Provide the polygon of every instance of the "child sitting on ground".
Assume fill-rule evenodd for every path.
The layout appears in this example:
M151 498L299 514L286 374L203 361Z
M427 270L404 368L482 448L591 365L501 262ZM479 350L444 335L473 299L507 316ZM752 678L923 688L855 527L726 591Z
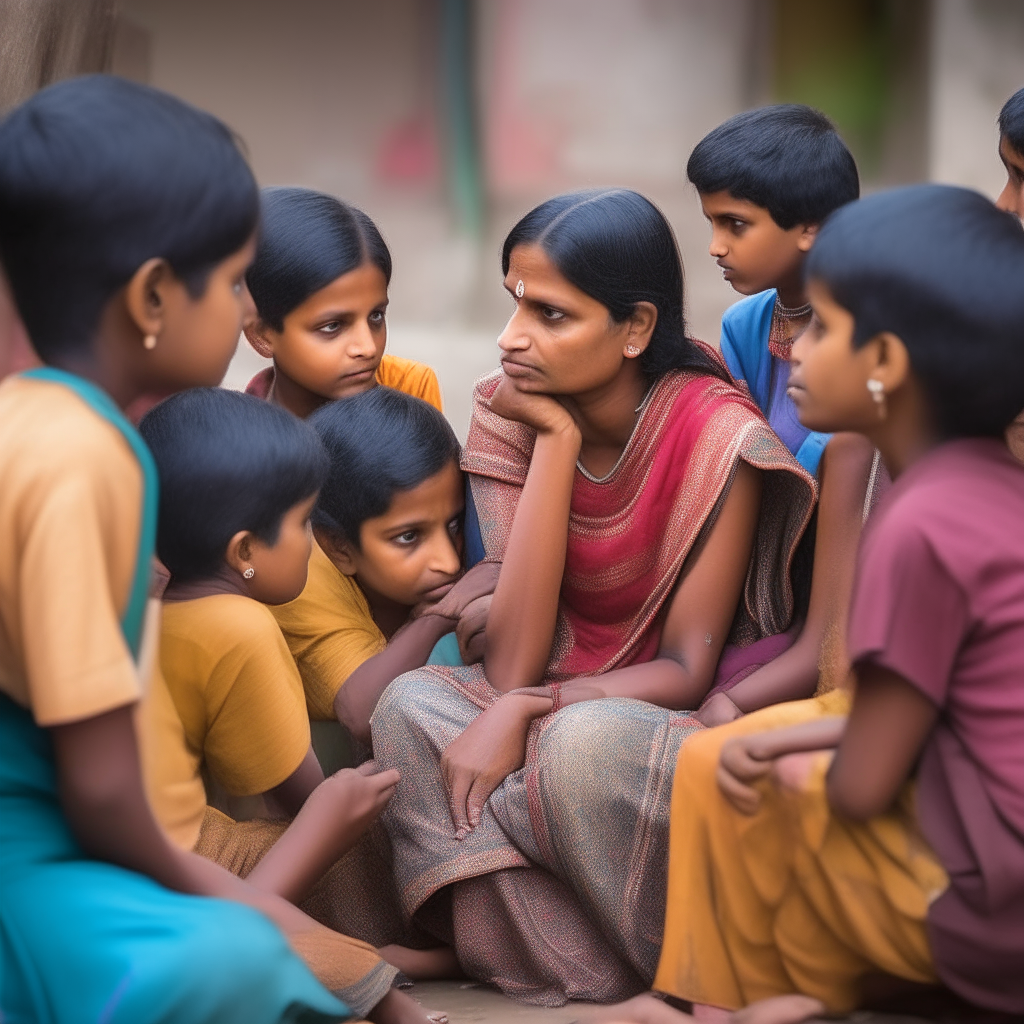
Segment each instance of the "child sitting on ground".
M499 566L485 561L461 578L464 493L457 438L442 414L431 405L390 388L376 388L348 400L325 405L308 420L327 450L331 466L311 515L315 542L306 585L298 599L272 609L301 674L310 716L316 720L338 720L363 742L370 742L369 720L381 693L396 676L425 664L439 638L455 629L468 604L493 591Z
M212 863L173 846L153 819L143 788L133 715L149 676L158 615L146 614L158 499L152 456L122 411L142 396L219 382L228 366L246 309L244 275L255 245L259 192L232 135L221 122L164 93L117 78L92 76L56 84L34 95L0 124L0 254L21 319L45 367L9 377L0 386L0 941L1 1015L11 1021L233 1024L338 1020L347 1014L293 952L318 925L285 900L258 890Z
M861 524L871 500L873 453L864 438L849 434L834 438L801 425L788 390L790 348L812 315L802 280L803 266L822 221L834 210L858 197L859 185L855 162L833 125L823 114L803 105L777 105L739 114L716 128L697 144L686 167L712 231L710 251L734 289L747 297L728 309L722 319L721 350L734 378L744 381L774 430L802 465L819 479L820 499L814 528L807 535L814 554L809 604L797 638L783 654L724 693L713 694L697 715L706 725L716 725L775 702L810 696L819 684L825 690L846 677L841 634Z
M156 551L171 575L165 592L160 650L161 674L178 719L169 713L157 680L147 706L146 762L151 799L159 820L181 847L205 855L260 888L298 903L375 820L398 785L398 773L344 770L326 780L312 751L301 679L269 607L294 599L305 584L311 544L309 516L327 469L327 457L314 430L288 412L249 396L219 389L192 389L164 401L144 417L139 429L154 456L161 485ZM368 945L323 930L321 960L334 960L331 988L355 1011L376 1021L427 1020L412 1002L390 988L397 972ZM265 795L294 822L254 821L238 823L206 804L202 768L235 796ZM392 948L401 967L425 955ZM330 899L345 899L345 892L331 892Z
M835 214L824 227L807 266L815 323L792 351L801 420L814 429L858 430L880 449L895 482L868 525L860 551L848 634L857 687L848 716L834 716L837 694L775 708L691 738L680 753L674 784L666 930L656 987L679 998L733 1009L768 996L799 992L818 998L835 1014L864 1004L867 984L887 980L889 999L906 986L919 1009L926 985L942 984L977 1009L963 1009L967 1020L1024 1014L1024 664L1024 469L1009 456L1002 434L1024 402L1024 289L1024 230L975 192L943 186L916 186L868 198ZM643 999L620 1020L662 1020ZM943 994L943 1015L956 1000Z
M382 384L423 399L441 410L441 394L434 370L420 363L386 354L388 289L392 271L391 255L374 222L364 213L326 194L300 188L269 188L262 191L260 236L256 257L246 276L259 318L245 326L246 337L257 352L275 364L255 375L246 391L269 400L304 418L330 400L347 398Z

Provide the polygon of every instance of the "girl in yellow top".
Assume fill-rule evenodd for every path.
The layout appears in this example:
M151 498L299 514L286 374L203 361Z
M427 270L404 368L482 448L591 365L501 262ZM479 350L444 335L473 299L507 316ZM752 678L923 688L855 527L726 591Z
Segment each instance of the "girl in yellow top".
M327 194L299 188L263 189L260 239L255 261L247 274L247 284L255 302L258 318L245 327L245 335L259 354L274 361L274 365L254 376L245 390L279 405L304 418L328 401L351 397L379 384L400 390L442 409L440 389L434 371L423 363L384 354L387 338L386 314L392 266L390 253L374 222L364 213Z
M57 84L35 95L0 124L0 251L17 309L44 367L9 377L0 387L0 942L0 1017L7 1021L208 1024L338 1020L348 1013L291 951L318 925L293 906L170 844L152 816L144 792L133 716L149 676L146 607L156 521L157 481L151 455L122 411L141 397L219 381L232 354L246 307L243 275L252 256L258 209L256 184L229 131L218 121L170 96L120 79L95 76Z
M262 888L299 903L347 849L351 848L388 802L399 780L397 772L345 769L326 780L310 746L310 730L299 673L269 607L295 598L305 584L311 544L309 516L327 468L327 458L316 432L288 412L238 392L202 388L185 392L158 404L139 427L154 456L161 485L157 551L171 578L165 592L160 664L170 704L156 691L147 705L145 757L151 799L159 819L180 845L204 855ZM321 928L309 948L333 989L355 1011L387 1024L426 1024L427 1017L411 999L391 987L398 970L365 944ZM200 771L203 765L231 795L263 795L295 821L234 821L207 805ZM358 894L335 884L316 905L358 902ZM392 937L384 921L365 925L364 935L384 941ZM399 965L408 970L424 956L393 947ZM334 907L329 919L354 919Z

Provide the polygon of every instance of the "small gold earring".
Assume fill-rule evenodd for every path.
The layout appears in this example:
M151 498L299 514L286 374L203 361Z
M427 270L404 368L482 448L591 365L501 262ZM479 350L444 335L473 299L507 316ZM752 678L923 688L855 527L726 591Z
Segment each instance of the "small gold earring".
M875 403L881 420L885 420L887 416L886 396L883 382L874 378L869 378L866 383L869 392L872 398Z
M147 334L143 340L143 345L146 350L151 351L157 346L158 337L154 334Z
M246 580L250 580L255 574L255 570L251 565L243 571L242 575Z
M641 349L634 345L627 345L625 351L627 355L633 357L637 356L641 353Z

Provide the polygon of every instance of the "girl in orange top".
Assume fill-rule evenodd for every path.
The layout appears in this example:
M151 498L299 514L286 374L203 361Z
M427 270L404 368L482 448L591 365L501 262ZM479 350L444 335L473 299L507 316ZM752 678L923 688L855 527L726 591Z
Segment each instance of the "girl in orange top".
M423 363L384 354L387 338L386 312L392 265L390 253L374 222L364 213L327 194L300 188L263 189L261 232L256 258L246 277L259 317L245 328L246 337L259 354L275 362L252 379L245 390L280 405L303 418L330 400L350 397L382 383L442 408L440 389L434 371Z

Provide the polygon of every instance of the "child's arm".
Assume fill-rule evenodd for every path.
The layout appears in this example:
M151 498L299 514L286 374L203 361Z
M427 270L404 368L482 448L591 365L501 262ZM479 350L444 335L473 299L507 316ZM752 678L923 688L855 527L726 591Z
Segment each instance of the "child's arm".
M270 803L280 809L287 817L294 818L299 812L313 792L324 782L324 773L311 745L303 760L295 771L278 785L267 791L264 795Z
M444 635L454 630L465 608L478 598L493 591L501 568L498 563L483 562L468 571L442 599L399 629L382 652L368 659L355 669L342 686L334 700L336 718L360 741L367 744L371 741L370 718L383 691L399 675L424 665L434 646Z
M822 644L828 628L846 621L862 522L864 502L874 453L873 447L862 435L840 434L832 437L823 454L821 465L821 484L810 601L806 621L797 640L787 651L743 680L724 694L715 695L716 709L707 704L697 716L704 724L712 726L772 704L811 696L818 681Z
M358 769L343 769L324 781L309 797L285 832L263 857L247 878L251 885L296 904L305 898L311 888L344 853L351 849L388 803L400 779L398 771L375 772L375 764L369 762Z
M76 840L88 856L146 875L168 888L185 893L229 899L250 905L264 913L283 929L306 930L316 925L289 902L259 891L211 861L173 847L155 821L143 790L132 704L112 711L51 729L61 805Z

